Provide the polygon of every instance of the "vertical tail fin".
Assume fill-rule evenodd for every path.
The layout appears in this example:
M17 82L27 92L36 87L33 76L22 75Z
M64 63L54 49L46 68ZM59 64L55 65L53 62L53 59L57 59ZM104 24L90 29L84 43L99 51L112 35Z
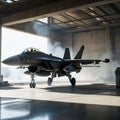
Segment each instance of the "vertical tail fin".
M81 46L80 50L79 51L75 57L74 59L81 59L82 57L83 52L84 50L84 46Z
M70 52L69 48L65 48L65 51L63 59L71 59Z

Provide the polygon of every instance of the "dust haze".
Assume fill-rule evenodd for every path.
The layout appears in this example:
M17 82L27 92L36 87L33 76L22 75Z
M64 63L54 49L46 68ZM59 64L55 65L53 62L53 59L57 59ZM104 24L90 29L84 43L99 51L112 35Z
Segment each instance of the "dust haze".
M105 54L95 55L94 58L90 58L89 55L89 53L86 54L86 56L84 56L84 51L83 53L83 58L81 59L99 59L104 60L106 58L110 59L110 63L103 63L101 62L100 64L96 65L96 66L101 66L99 67L82 67L82 69L80 73L71 73L72 77L75 77L77 81L93 82L100 83L108 83L115 84L116 80L115 71L118 66L119 66L119 63L112 60L112 58L110 58ZM62 47L62 44L58 42L55 43L51 45L53 47L49 50L54 54L52 55L55 55L59 57L63 58L64 53L65 49L66 48ZM73 60L74 56L78 53L75 53L73 50L72 52L72 48L70 48L71 57ZM65 77L60 77L62 78L58 78L63 80L69 79ZM91 64L90 66L95 66L95 65ZM79 50L78 48L77 52ZM86 50L86 47L85 48Z

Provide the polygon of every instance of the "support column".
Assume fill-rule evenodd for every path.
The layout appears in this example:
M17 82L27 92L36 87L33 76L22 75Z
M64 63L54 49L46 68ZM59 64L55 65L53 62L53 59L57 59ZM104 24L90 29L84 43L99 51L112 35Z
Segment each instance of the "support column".
M106 28L106 32L107 38L106 36L107 42L106 47L107 45L106 49L107 48L106 52L107 50L107 54L110 60L110 62L108 67L108 71L109 79L108 77L109 82L116 84L115 83L115 72L114 74L115 70L115 63L113 57L114 59L114 53L115 55L114 50L115 44L114 37L114 33L113 28L107 27Z
M0 86L5 86L9 85L8 82L9 81L3 81L3 75L1 73L1 59L2 47L2 26L0 24Z
M1 49L2 45L2 26L0 24L0 84L3 83L3 75L1 75L1 53L2 47Z

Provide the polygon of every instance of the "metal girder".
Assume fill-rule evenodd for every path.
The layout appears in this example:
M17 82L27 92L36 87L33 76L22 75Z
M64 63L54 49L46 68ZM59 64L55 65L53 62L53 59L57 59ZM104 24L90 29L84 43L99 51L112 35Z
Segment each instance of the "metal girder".
M110 27L116 27L120 26L120 23L115 23L117 24L110 24L102 26L92 26L84 28L78 29L71 29L73 28L69 29L65 29L67 30L64 29L64 34L65 33L75 32L73 33L78 32L89 31L93 30L104 29Z
M29 10L24 11L8 16L2 18L2 25L4 26L8 26L12 25L26 22L31 21L45 17L48 17L52 15L53 14L64 12L76 10L82 8L90 7L99 5L106 4L114 2L120 1L120 0L81 0L83 1L79 0L60 0L59 2L55 2L48 4L47 4L43 6L36 7Z

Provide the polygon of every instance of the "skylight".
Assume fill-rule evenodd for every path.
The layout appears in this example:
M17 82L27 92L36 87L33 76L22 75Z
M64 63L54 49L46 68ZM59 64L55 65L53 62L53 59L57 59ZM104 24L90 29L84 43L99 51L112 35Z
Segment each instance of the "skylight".
M46 24L48 24L48 18L40 18L42 19L39 19L37 20Z
M2 1L7 3L11 3L19 1L20 0L2 0Z
M89 9L94 11L94 8L93 7L89 7Z
M96 18L96 20L101 21L101 18Z

